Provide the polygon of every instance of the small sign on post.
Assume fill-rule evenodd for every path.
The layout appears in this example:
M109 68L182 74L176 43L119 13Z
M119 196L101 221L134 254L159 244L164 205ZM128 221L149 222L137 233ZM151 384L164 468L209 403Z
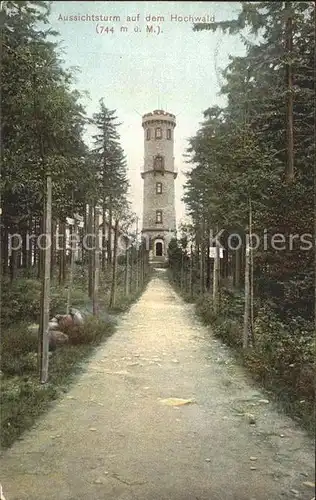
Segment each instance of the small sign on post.
M209 250L209 257L212 258L216 258L216 247L210 247ZM224 250L223 248L218 248L219 252L219 258L221 259L223 258Z

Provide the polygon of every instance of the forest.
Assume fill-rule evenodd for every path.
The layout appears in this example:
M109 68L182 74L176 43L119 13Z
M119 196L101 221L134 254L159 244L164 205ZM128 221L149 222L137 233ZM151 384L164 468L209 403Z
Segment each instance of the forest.
M138 228L128 200L127 160L121 145L119 130L120 122L115 110L108 109L102 98L93 116L88 116L81 102L83 97L76 89L76 71L65 67L58 41L58 35L49 26L50 2L20 1L3 3L4 26L2 40L2 95L1 246L1 374L2 406L1 424L2 446L9 446L24 429L30 427L37 415L47 408L48 403L64 391L78 363L90 353L91 349L112 333L116 314L124 311L141 292L148 280L149 272L147 251L135 232ZM83 331L67 332L68 344L59 350L48 338L46 333L53 317L58 314L69 314L73 308L77 308L88 317ZM84 130L89 124L96 131L90 148L84 142ZM59 342L66 336L55 334L54 339ZM82 244L86 235L87 245Z
M245 57L233 57L223 72L221 92L227 103L224 107L211 105L204 113L200 127L189 141L185 157L190 168L185 185L184 202L192 223L182 225L169 248L169 278L185 300L196 303L196 309L213 333L233 348L254 378L275 394L290 412L309 430L313 427L314 371L316 317L315 306L315 208L316 204L315 163L315 8L313 2L243 2L237 20L194 25L193 31L220 31L242 37L246 47ZM76 90L76 69L66 69L56 33L49 26L50 2L28 1L3 2L2 67L2 164L0 184L1 192L1 335L2 447L9 447L67 387L79 365L100 342L112 334L118 313L125 311L140 295L151 277L148 250L138 239L137 221L130 207L127 159L121 144L119 112L108 108L103 98L92 116L88 116L82 102L84 96ZM46 335L53 317L71 312L75 308L87 316L84 326L67 332L67 344L57 349ZM88 148L83 134L87 126L93 126L96 132ZM85 236L95 241L95 245L82 245ZM52 245L37 245L41 236Z
M227 106L212 106L205 110L201 126L189 142L186 157L191 169L187 176L184 199L192 224L183 224L178 239L170 247L170 276L187 301L196 301L198 311L207 324L211 324L215 333L234 348L253 376L271 390L302 423L313 430L314 367L316 322L315 303L315 176L315 5L311 2L243 2L237 20L194 25L193 31L217 31L241 37L246 47L245 57L231 57L229 64L222 73L221 94L226 97Z

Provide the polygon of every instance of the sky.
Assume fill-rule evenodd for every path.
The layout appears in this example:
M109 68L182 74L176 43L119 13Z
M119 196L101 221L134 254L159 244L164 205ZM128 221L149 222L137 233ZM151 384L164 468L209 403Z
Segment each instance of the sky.
M76 78L75 89L89 93L82 100L89 116L98 111L99 99L104 98L105 106L115 111L121 124L119 128L122 146L126 154L130 187L129 197L133 210L141 220L143 192L140 174L142 170L144 141L141 116L156 109L163 109L176 115L175 144L174 155L178 176L175 182L176 198L176 214L178 224L185 219L185 207L181 200L186 179L185 174L191 167L184 158L189 138L195 135L203 119L203 111L211 106L226 104L219 92L222 80L220 71L227 66L230 56L244 56L245 47L238 37L208 31L192 32L193 21L188 17L209 16L217 21L237 18L240 2L151 2L53 1L50 19L51 27L59 32L60 46L63 50L64 66L80 68ZM86 143L91 144L93 130L88 128L85 135ZM80 20L71 20L70 16L78 16ZM117 18L110 21L110 16ZM152 25L153 32L148 31Z

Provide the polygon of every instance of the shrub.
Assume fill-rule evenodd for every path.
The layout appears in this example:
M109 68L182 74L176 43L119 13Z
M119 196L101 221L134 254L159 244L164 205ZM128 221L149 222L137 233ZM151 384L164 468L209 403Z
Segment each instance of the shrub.
M107 337L112 334L114 325L110 322L106 322L98 317L91 316L86 319L84 325L82 326L66 328L65 332L69 337L69 341L71 345L88 344L97 344L101 342L103 338Z
M216 315L214 315L213 308L212 296L210 295L205 295L198 298L196 304L197 311L206 325L207 324L214 324L216 321Z
M40 306L41 284L38 280L32 279L16 279L13 283L7 282L2 282L1 299L2 310L1 313L1 321L3 325L7 325L25 320L33 321L37 321L40 313Z
M1 322L4 327L14 323L15 324L25 321L38 323L40 312L41 288L41 282L36 279L20 278L12 282L2 280L1 286ZM58 285L53 282L51 286L50 309L51 317L58 313L64 313L66 308L68 289L67 285ZM81 286L81 281L79 286L75 282L71 296L71 305L78 308L87 304L89 301L86 291ZM77 268L77 274L80 274Z
M243 293L238 294L222 289L218 316L214 316L211 295L204 295L196 300L196 310L205 323L211 325L214 335L218 336L227 344L237 349L244 364L255 379L277 394L283 405L291 415L298 416L307 429L313 428L314 422L314 405L315 385L314 362L315 344L313 323L305 318L299 316L287 318L280 316L272 303L268 301L261 305L255 304L255 316L254 329L255 345L245 350L242 349L242 338L244 298Z

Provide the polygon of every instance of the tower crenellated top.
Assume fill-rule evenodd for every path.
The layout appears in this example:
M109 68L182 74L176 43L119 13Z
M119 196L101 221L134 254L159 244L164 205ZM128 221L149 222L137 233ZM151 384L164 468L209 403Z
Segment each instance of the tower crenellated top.
M147 123L156 121L167 122L172 123L174 128L176 125L176 117L174 114L167 112L163 110L154 110L153 112L147 113L143 115L142 120L142 126L144 127Z

